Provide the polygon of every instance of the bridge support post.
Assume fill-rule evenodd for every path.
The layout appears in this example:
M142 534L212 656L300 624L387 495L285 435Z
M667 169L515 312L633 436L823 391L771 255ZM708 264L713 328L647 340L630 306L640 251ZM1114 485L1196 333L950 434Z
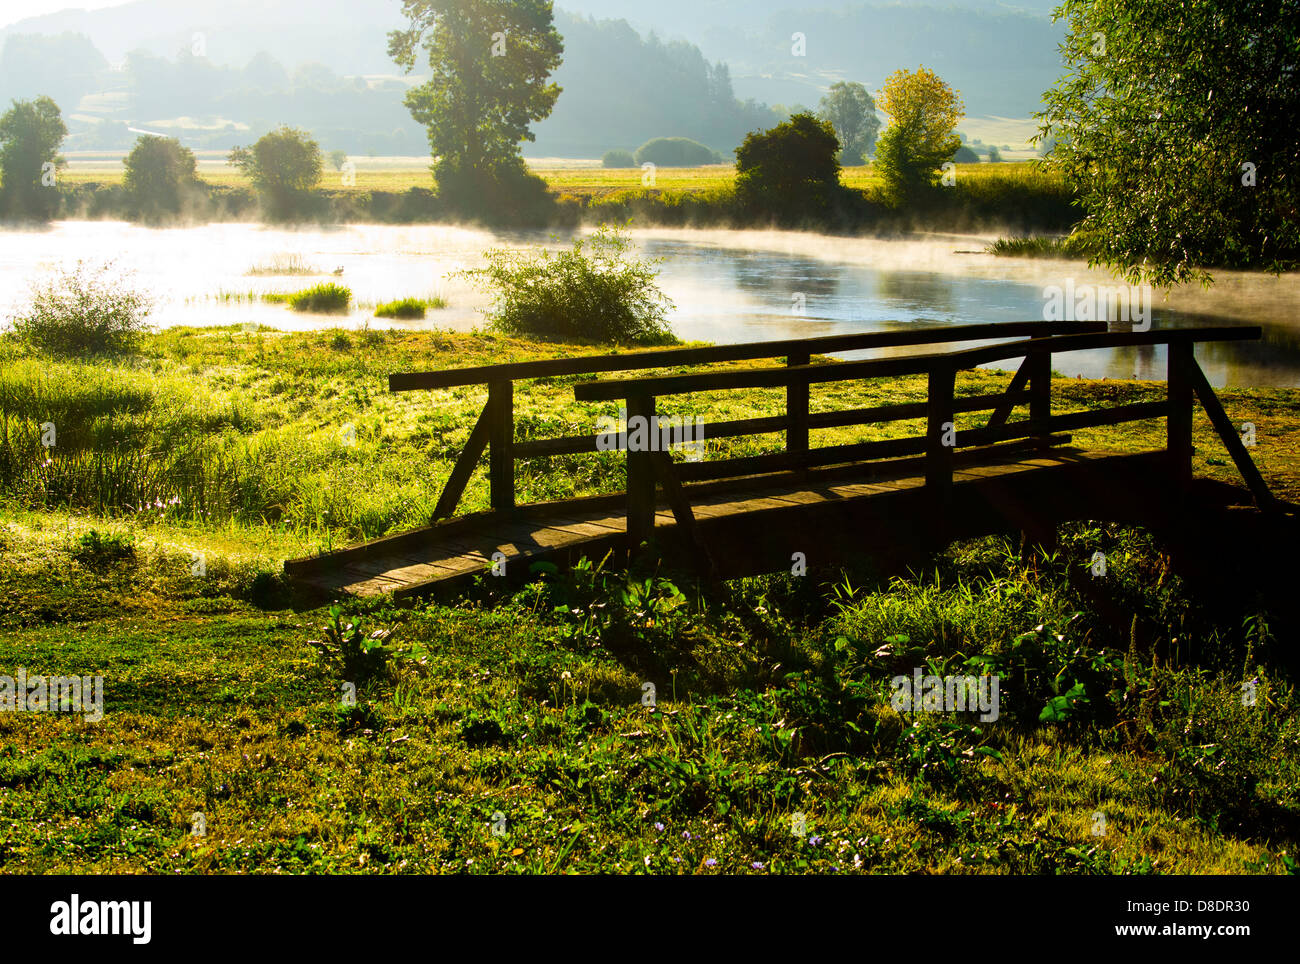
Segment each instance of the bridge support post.
M629 563L640 554L642 543L650 541L654 535L655 512L654 454L640 446L635 450L628 444L626 455L627 493L626 526ZM655 412L655 400L653 396L635 395L627 399L627 415L629 430L625 437L631 437L631 427L638 416L644 419L645 430L641 435L648 445L658 443L657 435L652 429Z
M936 510L943 518L935 521L942 524L952 504L953 471L956 442L954 399L956 370L952 365L936 362L929 372L928 389L925 471L926 485L933 497Z
M493 510L499 512L512 512L515 507L515 492L513 438L514 431L513 414L513 383L507 379L489 382L488 410L490 414L489 421L489 470L490 502Z
M1192 481L1192 434L1194 345L1191 341L1171 340L1168 351L1167 398L1168 403L1167 424L1167 451L1171 476L1176 487L1184 491Z
M810 386L806 380L799 379L790 381L786 388L786 404L788 423L786 449L789 454L800 454L807 453L809 449L809 408ZM791 353L787 358L787 367L802 366L810 363L810 355L806 353Z
M1035 431L1035 438L1041 446L1045 446L1049 432L1045 427L1051 418L1051 353L1045 350L1031 350L1023 363L1027 369L1030 383L1029 417L1031 422L1043 427Z

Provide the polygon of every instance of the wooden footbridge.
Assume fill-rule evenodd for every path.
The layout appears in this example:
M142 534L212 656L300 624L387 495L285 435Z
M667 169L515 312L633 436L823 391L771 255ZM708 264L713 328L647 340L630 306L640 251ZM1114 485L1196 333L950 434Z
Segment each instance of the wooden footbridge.
M1194 356L1197 342L1260 338L1260 328L1220 327L1110 332L1104 322L1028 322L935 327L700 348L682 348L390 375L390 390L404 392L486 384L488 399L446 484L429 526L285 564L287 577L311 593L403 596L456 587L487 572L523 579L536 561L568 565L580 558L652 554L715 579L844 561L854 554L943 545L954 539L1015 530L1049 544L1059 522L1082 519L1117 521L1175 532L1188 520L1237 501L1273 510L1275 502ZM600 434L522 441L515 439L513 389L516 380L565 377L577 401L622 402L629 424L655 425L656 399L696 392L785 388L785 414L706 424L706 439L779 433L785 450L771 454L707 461L676 460L659 445L638 444L636 430L613 437L626 459L626 492L546 503L515 504L515 460L599 451ZM1051 362L1055 354L1115 347L1161 345L1168 349L1167 390L1163 399L1083 412L1052 413ZM811 385L927 374L927 400L835 411L810 412ZM1083 450L1071 445L1074 430L1156 418L1166 420L1166 447L1138 454ZM1192 416L1198 398L1235 463L1248 489L1192 478ZM851 444L810 447L810 430L924 418L924 434ZM956 372L1016 358L1021 362L1005 392L957 396ZM456 517L461 496L486 451L491 510ZM811 362L825 353L942 345L949 348L855 361ZM983 426L954 430L958 413L990 412ZM706 370L716 362L763 361L755 367ZM610 374L624 376L572 382L573 376ZM635 375L653 369L673 369L674 375Z

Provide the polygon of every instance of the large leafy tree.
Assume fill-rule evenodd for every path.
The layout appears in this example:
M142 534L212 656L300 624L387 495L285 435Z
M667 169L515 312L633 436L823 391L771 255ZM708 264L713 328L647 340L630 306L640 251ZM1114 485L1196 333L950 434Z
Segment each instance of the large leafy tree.
M1261 267L1276 271L1295 264L1300 250L1300 96L1300 8L1291 0L1066 0L1055 14L1069 25L1062 51L1068 72L1045 96L1041 135L1056 139L1047 159L1079 190L1086 214L1081 227L1095 262L1117 269L1129 279L1162 285L1194 279L1210 281L1204 266Z
M954 131L965 109L956 92L935 73L921 66L915 71L899 70L887 77L878 102L878 108L889 117L889 124L877 145L876 164L885 182L887 192L897 200L908 200L935 182L942 164L950 159L961 145L960 137Z
M822 218L829 212L839 189L840 164L838 158L840 144L830 123L804 111L767 131L750 133L735 151L737 162L736 190L742 205L752 216L773 218L785 224Z
M178 214L187 195L197 188L196 161L194 154L175 139L143 134L124 161L125 172L123 183L135 214L147 221L157 221Z
M14 101L12 106L0 119L0 216L23 220L46 220L55 214L58 200L52 177L59 147L68 133L59 108L50 97L42 96L30 101Z
M874 99L861 83L840 81L832 85L820 102L819 116L832 124L841 144L841 163L847 166L862 164L864 160L875 148L881 122L877 114Z
M318 143L306 132L286 126L282 126L260 138L251 149L236 147L229 154L228 161L246 174L257 189L269 216L278 220L291 220L306 214L310 206L310 192L320 181L323 168L322 154Z
M554 26L551 0L404 0L403 13L410 25L389 35L389 56L410 72L424 51L431 74L430 80L408 92L405 103L416 120L426 126L440 192L453 205L469 206L526 178L520 144L534 139L530 125L549 116L561 89L547 78L559 66L564 46Z

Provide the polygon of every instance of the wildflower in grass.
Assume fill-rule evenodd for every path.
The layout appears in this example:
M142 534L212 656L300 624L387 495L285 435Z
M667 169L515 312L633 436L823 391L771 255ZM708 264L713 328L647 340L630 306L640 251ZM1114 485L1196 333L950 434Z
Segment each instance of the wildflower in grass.
M709 858L704 861L704 865L707 867L713 867L717 865L718 861L714 858Z
M809 844L814 847L818 846L823 839L819 836L814 836L808 839Z
M662 832L665 828L663 824L659 822L654 823L654 828L658 831Z
M754 861L751 865L752 868L756 870L763 870L765 866L763 862L759 861Z
M682 835L683 839L688 840L693 839L689 831L683 831Z

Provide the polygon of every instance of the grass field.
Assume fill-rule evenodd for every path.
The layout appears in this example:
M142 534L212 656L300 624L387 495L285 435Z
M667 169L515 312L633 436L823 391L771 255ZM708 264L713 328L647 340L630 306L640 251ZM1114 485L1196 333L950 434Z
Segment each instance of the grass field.
M606 169L600 167L532 166L531 170L545 179L553 192L578 197L595 197L647 187L666 192L701 192L731 185L735 177L734 164L684 168L659 167L654 173L654 185L643 183L644 172L640 168ZM361 192L372 191L403 192L412 187L433 188L433 180L428 165L413 162L405 166L378 165L369 168L365 159L358 159L353 183L346 183L343 173L327 169L319 185L324 189ZM956 175L959 180L971 179L981 183L985 182L1050 180L1046 175L1037 173L1035 163L1026 161L994 164L957 164ZM120 162L75 161L58 175L61 183L68 185L95 183L120 185L123 171ZM251 188L251 184L242 173L224 164L202 165L199 174L202 180L214 185ZM870 166L844 167L841 180L846 186L858 189L879 188L879 177Z
M67 713L0 713L0 870L7 872L502 872L803 873L807 872L1294 873L1300 810L1300 730L1292 685L1266 662L1272 641L1264 613L1218 623L1188 594L1146 535L1106 524L1069 526L1057 556L1031 565L999 538L959 544L905 572L861 566L737 581L729 602L665 573L622 577L593 567L504 594L488 581L462 598L400 610L379 604L294 612L277 572L284 558L407 527L425 519L484 401L475 388L390 396L384 382L390 371L482 364L596 350L478 334L171 330L147 337L140 356L112 362L53 361L0 339L0 673L103 674L106 716L97 724ZM942 674L992 666L1005 678L1001 719L897 713L889 704L889 676L919 664ZM1300 494L1300 391L1221 392L1231 417L1257 423L1256 459L1279 496ZM609 407L572 403L571 379L517 385L518 439L588 431ZM519 499L531 501L622 487L616 454L520 463ZM388 639L389 660L343 704L340 671L312 647L352 621ZM1110 558L1109 591L1150 630L1107 625L1077 592L1077 576L1098 548ZM1159 383L1059 381L1059 411L1160 397ZM847 384L814 395L813 410L923 398L922 379ZM778 411L775 393L699 397L690 413L732 419ZM1130 450L1163 445L1161 422L1079 434L1080 442ZM1198 413L1196 472L1232 479L1232 468ZM1172 634L1212 656L1196 667L1156 657ZM992 392L1007 373L965 373L958 392ZM763 450L752 438L710 443L708 458ZM813 444L880 436L871 428L830 430ZM1039 714L1077 679L1089 698L1060 698L1055 723ZM487 488L476 478L462 510L484 507ZM1259 706L1243 711L1241 680L1258 685ZM54 449L39 444L45 421L59 428ZM656 684L656 706L642 705L643 682Z

